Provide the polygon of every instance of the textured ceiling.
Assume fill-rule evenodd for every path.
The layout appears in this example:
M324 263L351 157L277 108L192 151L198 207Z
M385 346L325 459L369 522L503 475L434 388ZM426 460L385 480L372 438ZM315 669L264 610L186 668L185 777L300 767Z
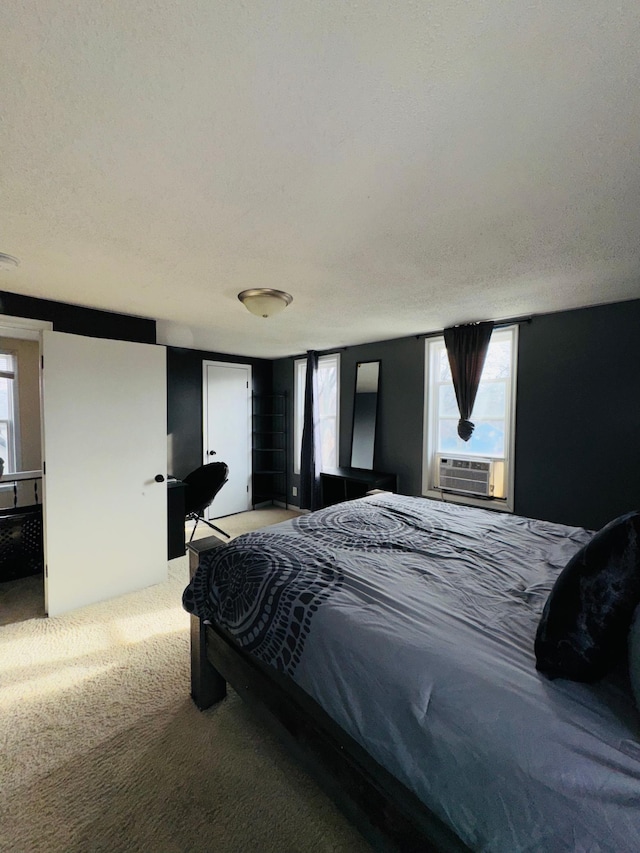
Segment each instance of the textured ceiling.
M314 2L247 0L110 0L107 4L65 0L4 0L2 8L0 163L0 250L21 258L18 270L0 272L0 289L156 318L163 342L231 353L271 357L407 335L472 320L507 317L640 297L640 4L638 0L562 2L555 0L388 0ZM270 321L254 317L236 300L239 290L263 286L287 290L295 301Z

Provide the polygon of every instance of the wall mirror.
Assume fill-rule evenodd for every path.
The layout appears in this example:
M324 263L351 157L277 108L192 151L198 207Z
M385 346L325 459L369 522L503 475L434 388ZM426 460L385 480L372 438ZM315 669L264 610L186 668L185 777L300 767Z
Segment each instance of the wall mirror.
M380 360L370 362L359 362L356 366L356 372L351 457L351 467L366 469L373 469L374 459L380 371Z

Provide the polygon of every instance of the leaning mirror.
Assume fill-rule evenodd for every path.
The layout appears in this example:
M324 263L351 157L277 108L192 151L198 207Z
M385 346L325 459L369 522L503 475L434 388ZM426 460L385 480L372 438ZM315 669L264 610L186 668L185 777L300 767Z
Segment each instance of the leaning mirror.
M374 457L380 369L380 361L356 363L356 372L351 457L351 467L365 469L374 469Z

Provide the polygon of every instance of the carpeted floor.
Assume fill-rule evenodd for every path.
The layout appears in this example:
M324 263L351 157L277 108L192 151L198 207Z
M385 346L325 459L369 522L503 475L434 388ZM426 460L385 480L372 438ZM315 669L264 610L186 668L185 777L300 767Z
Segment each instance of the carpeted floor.
M266 730L252 712L232 693L223 703L201 714L189 700L189 620L179 601L188 576L186 557L171 561L168 582L55 618L28 618L0 627L0 850L15 853L91 853L96 850L111 853L213 851L226 853L330 851L334 853L368 851L369 846ZM222 519L219 525L234 535L291 515L275 509Z

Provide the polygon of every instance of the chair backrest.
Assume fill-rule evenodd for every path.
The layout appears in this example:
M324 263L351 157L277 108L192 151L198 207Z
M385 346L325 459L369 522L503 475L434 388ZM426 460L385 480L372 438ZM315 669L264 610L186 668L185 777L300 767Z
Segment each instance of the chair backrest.
M185 515L195 512L200 513L211 504L216 495L227 481L229 469L227 464L223 462L213 462L202 466L196 469L183 478L183 482L187 485L185 492Z

